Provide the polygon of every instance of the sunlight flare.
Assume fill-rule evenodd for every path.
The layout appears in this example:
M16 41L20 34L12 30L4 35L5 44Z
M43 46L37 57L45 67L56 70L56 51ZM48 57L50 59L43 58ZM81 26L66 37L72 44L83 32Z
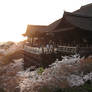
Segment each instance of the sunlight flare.
M55 0L0 0L0 41L10 41L8 40L15 41L19 41L25 38L21 35L21 34L25 33L27 24L45 25L47 25L58 19L62 17L64 9L66 11L73 11L79 8L80 8L81 4L85 2L86 0L82 1L84 0L68 0L70 1L66 0L57 0L59 1ZM86 3L88 3L87 1Z

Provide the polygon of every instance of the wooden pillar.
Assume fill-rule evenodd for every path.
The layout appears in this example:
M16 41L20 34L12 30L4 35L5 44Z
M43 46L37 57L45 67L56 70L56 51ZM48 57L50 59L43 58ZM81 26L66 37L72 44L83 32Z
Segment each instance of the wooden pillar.
M32 36L32 46L34 43L34 38Z

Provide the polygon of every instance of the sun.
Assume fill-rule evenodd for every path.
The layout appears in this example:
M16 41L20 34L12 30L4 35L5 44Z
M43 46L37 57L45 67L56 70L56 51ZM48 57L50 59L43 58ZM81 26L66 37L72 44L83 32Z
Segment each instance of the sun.
M0 28L0 42L12 41L17 42L22 41L26 39L22 34L25 33L27 25L24 25L22 22L21 25L17 23L14 24L10 25L9 24L4 26L2 25ZM17 24L16 26L14 25Z

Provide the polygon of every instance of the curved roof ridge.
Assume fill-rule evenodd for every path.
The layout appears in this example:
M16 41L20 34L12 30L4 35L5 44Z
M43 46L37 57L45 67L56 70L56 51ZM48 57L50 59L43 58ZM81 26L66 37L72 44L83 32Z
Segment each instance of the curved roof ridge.
M69 12L66 12L65 10L64 15L69 15L79 17L90 18L92 18L92 16L85 16L73 13Z
M78 10L71 13L72 12L66 12L65 10L64 15L65 19L71 24L75 26L76 27L86 30L92 31L92 3L84 6L83 6Z
M89 7L92 6L92 3L89 3L89 4L81 6L81 8Z
M82 6L81 7L81 8L76 11L73 12L73 14L79 14L81 16L92 17L92 3Z

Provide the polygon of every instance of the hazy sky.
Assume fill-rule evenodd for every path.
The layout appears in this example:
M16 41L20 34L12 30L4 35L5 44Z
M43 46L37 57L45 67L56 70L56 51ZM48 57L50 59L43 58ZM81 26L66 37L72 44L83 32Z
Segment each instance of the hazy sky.
M67 11L71 12L80 8L81 5L86 5L84 4L92 3L92 0L0 0L0 41L7 41L9 40L14 41L18 41L24 38L20 35L26 31L26 28L27 24L43 25L47 25L60 18L61 18L64 10Z

